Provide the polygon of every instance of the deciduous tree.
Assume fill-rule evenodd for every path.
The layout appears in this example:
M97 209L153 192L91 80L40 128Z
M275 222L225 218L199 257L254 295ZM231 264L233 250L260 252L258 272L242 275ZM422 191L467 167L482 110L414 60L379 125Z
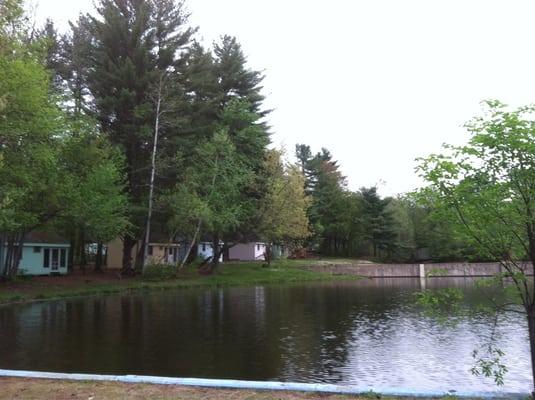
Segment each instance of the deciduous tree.
M529 272L527 265L519 261L526 258L534 264L535 260L535 106L527 106L512 110L497 101L487 101L485 114L474 119L466 125L472 136L465 146L447 146L444 154L432 155L420 161L419 171L438 197L443 207L453 210L460 227L475 246L489 258L501 264L503 272L495 281L515 289L516 298L523 307L527 320L530 342L532 364L535 372L535 310L534 281L527 276ZM503 371L484 367L482 373L495 376L499 383ZM489 365L483 358L481 366ZM500 367L499 363L490 365Z

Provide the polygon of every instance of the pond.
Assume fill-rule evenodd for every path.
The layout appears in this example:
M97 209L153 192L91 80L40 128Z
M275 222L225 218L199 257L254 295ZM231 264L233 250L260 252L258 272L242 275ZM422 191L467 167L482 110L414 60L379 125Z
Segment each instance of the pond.
M244 288L198 289L86 298L0 307L0 368L114 374L137 374L167 376L335 383L378 387L415 388L419 390L498 390L492 379L473 376L469 371L473 364L472 351L485 343L492 334L493 318L475 310L489 295L473 287L473 281L462 278L435 278L427 283L428 287L444 286L461 287L465 293L464 307L475 311L453 325L446 325L425 315L414 303L414 293L421 290L420 280L404 278L337 282L291 286L263 286ZM495 332L499 347L504 351L508 370L502 390L530 392L531 372L526 322L521 314L507 313L500 315Z

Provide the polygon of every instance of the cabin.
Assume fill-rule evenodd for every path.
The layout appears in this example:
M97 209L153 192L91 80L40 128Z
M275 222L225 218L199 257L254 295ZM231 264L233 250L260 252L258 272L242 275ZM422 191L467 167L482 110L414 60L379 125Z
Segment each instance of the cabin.
M203 260L214 256L214 252L213 247L211 242L201 241L197 246L197 256ZM219 261L222 262L223 260L223 254L221 254L220 257ZM220 244L223 245L223 243Z
M65 239L54 233L32 231L26 235L22 247L22 252L19 264L19 275L65 275L68 271L68 263L70 247L70 243ZM7 243L1 243L2 248L0 252L0 256L1 266L5 261Z
M229 248L229 259L239 261L265 261L266 244L262 242L250 242L248 243L239 243Z
M183 256L185 243L175 239L171 239L163 234L156 232L151 234L148 249L148 260L149 264L161 264L174 265L181 261ZM122 268L123 254L123 242L121 238L117 238L106 245L107 249L107 253L106 260L107 268L118 269ZM133 247L131 256L133 261L136 259L136 255L141 251L142 241L138 241Z
M149 264L161 264L174 265L181 261L180 253L181 244L176 242L150 241L148 248L148 255L147 259Z

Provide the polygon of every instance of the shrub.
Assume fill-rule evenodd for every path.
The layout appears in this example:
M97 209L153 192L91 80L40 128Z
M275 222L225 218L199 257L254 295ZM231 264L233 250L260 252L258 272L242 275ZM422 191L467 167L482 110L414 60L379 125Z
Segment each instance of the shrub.
M177 270L176 266L172 266L164 264L152 264L148 265L143 275L143 280L155 281L168 280L176 278L177 274Z
M18 274L13 276L12 279L14 281L24 281L31 280L33 277L27 273L27 270L19 267Z

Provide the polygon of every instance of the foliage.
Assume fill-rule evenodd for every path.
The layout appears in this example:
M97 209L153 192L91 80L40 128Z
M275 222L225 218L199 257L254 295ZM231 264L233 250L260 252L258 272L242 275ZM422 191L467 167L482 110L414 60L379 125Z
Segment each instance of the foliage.
M285 168L282 161L282 152L275 150L270 150L267 155L265 162L265 167L267 178L267 190L261 205L260 236L267 244L266 252L268 265L271 261L271 248L273 244L279 244L292 245L306 238L309 234L309 224L307 213L310 202L304 191L304 179L298 168L292 165Z
M427 314L434 317L438 315L443 321L453 316L460 311L460 303L463 298L463 292L458 288L448 288L440 290L426 290L416 293L416 303L423 307Z
M86 236L96 242L107 242L126 232L129 226L128 215L128 200L124 192L123 176L121 172L123 161L121 155L114 150L105 139L86 132L80 132L64 139L62 150L62 158L70 175L70 179L74 182L70 203L65 207L68 211L66 217L67 222L71 227L74 225L84 230Z
M504 352L497 348L492 344L490 344L485 347L485 351L483 354L477 349L472 352L472 356L475 362L475 366L471 368L471 373L477 376L482 375L493 379L499 387L504 384L504 379L505 375L508 371L507 367L501 361L503 356L505 355Z
M11 29L3 30L2 42L6 51L0 59L0 96L3 100L0 112L0 130L2 134L0 141L0 204L0 236L8 243L3 274L11 277L18 272L19 254L17 244L22 241L28 232L51 224L70 227L82 225L95 240L109 240L126 229L126 198L122 192L121 159L98 134L94 122L79 118L73 119L57 107L55 95L51 94L51 76L45 68L50 61L46 51L49 38L32 40L24 35L27 30L25 17L17 11L18 19L9 18ZM17 6L18 2L11 2L6 5ZM54 30L47 24L49 35Z
M177 277L177 268L173 266L168 265L154 264L147 265L147 266L143 275L143 280L150 281L157 281L168 280L173 279Z
M394 219L388 207L392 199L388 198L381 199L377 193L377 188L373 187L371 188L362 188L360 192L363 209L362 216L360 219L364 232L364 237L372 246L374 257L379 257L383 252L391 258L396 249L396 233L394 229Z
M21 3L17 1L9 1L1 4L0 55L0 131L0 204L0 241L8 244L3 256L4 262L0 274L4 277L11 277L17 274L21 247L15 246L23 240L27 232L43 224L64 212L63 205L69 202L70 186L61 167L58 148L62 123L62 116L49 94L49 77L43 65L41 46L37 43L33 43L24 36L27 31L26 21L21 10Z
M453 209L467 237L490 258L498 260L510 260L535 256L531 243L535 240L535 218L532 211L535 199L535 153L534 134L535 122L531 119L535 108L531 107L524 107L514 111L506 111L503 105L497 102L487 102L489 109L484 117L474 119L467 126L472 133L472 138L466 146L458 147L447 146L451 153L447 155L432 155L426 159L421 160L420 170L422 175L437 193L441 202L436 205Z
M518 261L526 258L535 263L535 106L528 106L510 110L498 101L487 101L485 114L470 121L466 126L473 135L465 146L445 146L446 154L435 154L420 160L419 172L429 185L429 189L434 195L436 210L452 210L460 230L473 247L490 259L500 263L503 269L499 280L508 289L513 288L527 315L530 340L531 353L535 354L535 299L532 288L533 283L528 280L526 265ZM498 384L503 383L504 367L499 360L503 352L490 346L486 356L481 357L477 351L473 354L478 364L472 372L494 377ZM495 304L498 310L504 309L507 304Z
M86 108L95 115L102 129L112 143L123 152L126 166L126 189L131 203L130 212L131 230L125 241L125 248L131 249L141 235L145 218L150 170L150 151L153 139L153 130L156 108L151 95L160 78L162 72L174 73L179 63L180 50L189 43L194 30L187 26L187 14L182 3L169 0L151 1L117 0L101 0L96 5L97 14L81 17L77 25L73 25L73 34L65 40L64 55L72 54L73 58L66 63L64 75L69 91L75 95L75 110L81 111ZM162 132L162 140L169 141L170 131ZM124 269L131 269L130 259L124 259ZM92 101L85 101L88 96Z

